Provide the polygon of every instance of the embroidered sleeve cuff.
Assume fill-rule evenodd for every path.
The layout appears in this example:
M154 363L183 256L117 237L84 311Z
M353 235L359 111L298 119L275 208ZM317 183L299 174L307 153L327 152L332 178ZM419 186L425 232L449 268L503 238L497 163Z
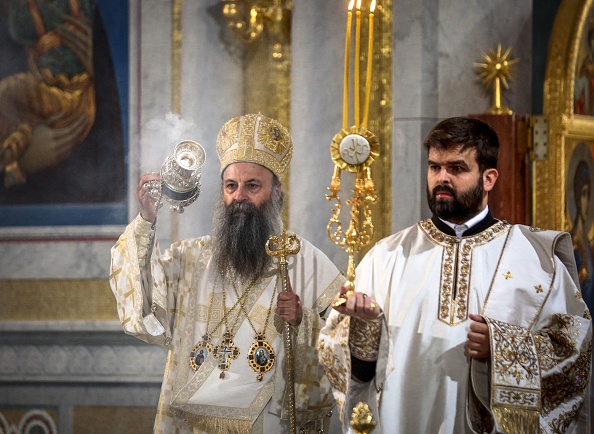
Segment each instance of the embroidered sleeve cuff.
M382 319L378 318L374 320L367 321L352 317L350 322L349 341L349 347L352 355L358 359L363 361L372 362L377 361L378 357L381 333L381 323Z
M140 213L136 216L135 223L135 234L140 235L140 234L144 234L148 235L151 232L153 224L142 217Z
M134 222L134 234L136 241L138 257L142 266L145 259L151 250L154 237L155 224L145 220L139 213Z

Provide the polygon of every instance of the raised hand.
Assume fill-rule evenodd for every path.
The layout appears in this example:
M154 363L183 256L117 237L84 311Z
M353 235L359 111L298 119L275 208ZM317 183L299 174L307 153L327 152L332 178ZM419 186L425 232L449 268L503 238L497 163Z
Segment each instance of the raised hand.
M140 208L140 216L149 222L154 223L157 215L157 199L151 196L145 186L148 182L153 180L160 181L161 179L160 174L152 172L144 174L140 179L136 189L136 195Z

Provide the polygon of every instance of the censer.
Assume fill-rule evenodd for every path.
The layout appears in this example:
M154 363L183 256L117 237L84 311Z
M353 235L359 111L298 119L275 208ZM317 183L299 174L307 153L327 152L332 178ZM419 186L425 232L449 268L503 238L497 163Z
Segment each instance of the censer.
M201 192L201 168L205 161L205 152L203 147L199 143L189 140L184 140L176 145L172 154L167 157L161 167L161 180L152 180L146 183L144 187L152 197L158 200L156 205L158 210L162 205L162 198L169 203L171 209L178 213L183 213L184 209L195 201Z

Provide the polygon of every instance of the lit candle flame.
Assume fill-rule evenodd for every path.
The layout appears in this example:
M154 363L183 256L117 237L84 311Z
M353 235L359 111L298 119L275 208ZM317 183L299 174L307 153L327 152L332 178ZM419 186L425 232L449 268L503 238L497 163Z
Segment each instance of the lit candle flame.
M349 4L348 9L350 11L352 11L355 1L356 0L351 0Z
M370 12L373 13L375 9L376 4L376 0L372 0L370 7Z

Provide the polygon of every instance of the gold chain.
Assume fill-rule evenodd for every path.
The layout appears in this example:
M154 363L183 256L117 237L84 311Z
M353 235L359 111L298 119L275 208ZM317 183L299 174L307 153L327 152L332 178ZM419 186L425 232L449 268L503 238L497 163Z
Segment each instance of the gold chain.
M244 301L240 299L245 297L243 297L245 293L240 297L234 281L230 279L235 293L238 298L238 302L241 301L240 304L241 308L245 315L252 329L257 337L258 332L255 328L244 305ZM270 316L272 309L274 298L276 294L276 290L278 283L278 274L277 276L277 280L275 283L273 294L272 294L270 303L264 325L261 334L265 337Z
M218 329L223 322L225 322L225 328L229 331L226 320L232 311L239 305L243 306L243 299L247 298L250 291L260 276L255 276L250 282L248 286L241 296L240 298L238 295L238 299L232 307L228 310L226 310L226 299L224 287L222 292L223 300L223 305L225 312L223 317L209 333L208 326L210 322L212 307L212 301L210 304L208 312L207 321L207 327L206 336L211 337L214 332ZM239 314L233 326L234 328L239 318ZM233 281L233 287L236 293L235 286ZM214 297L214 291L213 293L213 299Z

